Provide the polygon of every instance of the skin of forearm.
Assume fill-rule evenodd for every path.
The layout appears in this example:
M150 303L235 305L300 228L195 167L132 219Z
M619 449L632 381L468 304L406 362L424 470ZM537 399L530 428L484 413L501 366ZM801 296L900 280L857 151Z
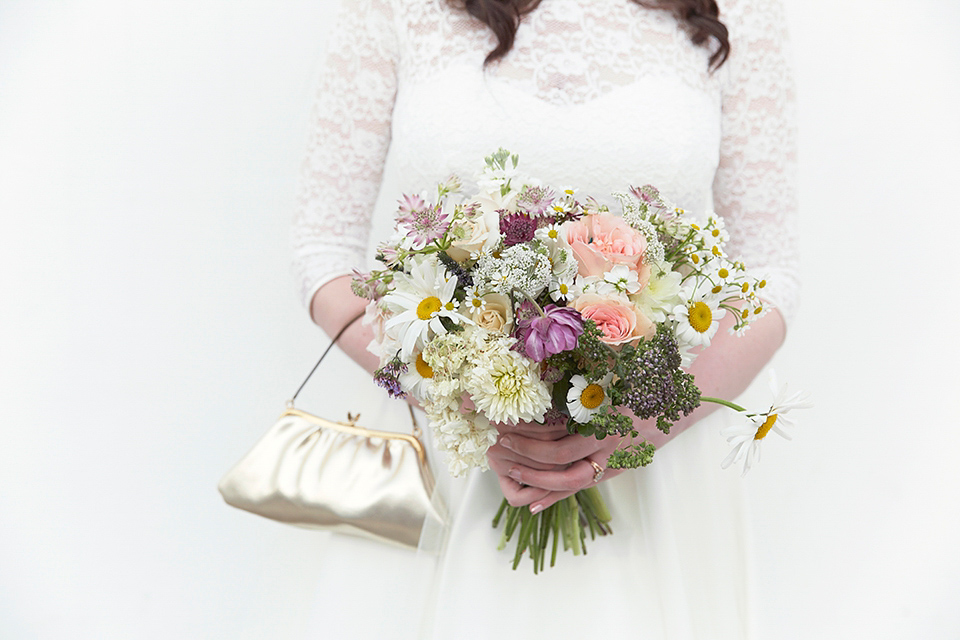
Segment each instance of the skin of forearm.
M368 301L355 295L350 288L351 276L341 276L327 283L316 292L311 303L311 316L314 322L332 337L359 314L363 312ZM338 342L341 349L356 362L371 374L379 367L379 359L366 349L373 337L371 328L364 325L361 319L353 323L344 333Z

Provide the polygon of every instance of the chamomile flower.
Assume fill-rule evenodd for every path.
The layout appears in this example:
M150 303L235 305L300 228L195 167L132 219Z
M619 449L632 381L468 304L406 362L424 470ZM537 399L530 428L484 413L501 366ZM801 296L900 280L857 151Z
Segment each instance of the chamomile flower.
M681 346L700 346L707 347L718 329L719 321L725 314L725 310L721 308L715 298L709 296L693 297L682 296L684 301L673 308L672 314L676 321L676 336Z
M444 267L432 259L426 259L414 264L409 274L398 273L395 278L395 290L383 298L384 303L396 315L386 322L385 329L395 331L401 346L401 359L409 361L414 351L421 349L430 337L447 333L446 329L440 319L445 317L457 324L470 323L469 319L459 313L454 295L458 279L449 275Z
M567 272L553 279L549 287L549 295L553 301L570 301L576 296L577 292L575 285L576 276L576 272Z
M609 373L598 382L590 383L583 375L576 375L571 378L571 385L567 395L567 407L572 418L581 424L585 424L604 406L609 404L610 400L606 391L613 377L613 373Z
M482 295L476 286L473 286L466 288L464 304L466 313L483 311L486 306L486 301L483 294Z
M755 463L760 461L760 442L772 431L790 441L790 436L784 428L794 426L793 421L785 415L792 410L812 407L808 393L800 391L790 395L786 385L779 388L775 373L770 370L770 388L775 397L771 407L765 412L757 414L747 414L747 423L727 427L720 432L733 447L729 454L721 463L721 467L725 469L734 464L743 463L743 476L747 473Z

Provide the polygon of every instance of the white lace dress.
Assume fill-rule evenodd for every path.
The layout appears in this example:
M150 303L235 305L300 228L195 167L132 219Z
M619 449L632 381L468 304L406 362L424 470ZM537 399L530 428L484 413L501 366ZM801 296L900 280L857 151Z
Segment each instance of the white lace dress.
M294 232L295 268L305 305L323 284L358 267L370 267L375 241L389 235L398 196L432 187L455 172L469 185L483 157L502 145L520 155L523 171L553 185L573 185L605 202L612 191L649 182L689 211L715 210L726 218L735 252L770 276L769 298L790 321L798 293L791 80L783 46L786 38L781 4L775 0L721 0L721 18L730 30L731 56L714 75L708 72L709 49L696 46L671 13L640 7L629 0L546 0L521 23L512 52L484 70L482 60L497 42L487 28L442 0L350 0L334 31L316 106ZM674 439L648 468L621 475L601 485L613 514L615 535L589 543L587 558L564 556L544 574L533 576L527 564L512 572L509 553L495 551L498 535L489 525L501 497L492 472L442 484L451 517L442 552L407 552L344 537L321 536L324 564L311 636L326 638L556 638L605 636L662 639L750 637L749 546L739 474L718 468L727 448L717 432L722 418L711 416ZM363 402L365 418L404 427L402 403L389 400L359 369L330 381L349 402Z

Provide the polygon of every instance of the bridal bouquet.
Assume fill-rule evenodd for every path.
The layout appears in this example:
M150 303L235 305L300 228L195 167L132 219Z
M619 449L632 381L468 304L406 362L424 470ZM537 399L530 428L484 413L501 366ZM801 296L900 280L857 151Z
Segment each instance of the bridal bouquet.
M354 276L354 292L370 300L367 311L381 365L373 377L394 397L413 396L425 410L439 448L447 454L450 472L458 476L475 467L487 469L486 451L497 439L496 423L563 422L570 433L597 437L620 436L623 444L605 461L608 468L634 468L651 463L655 447L638 436L632 419L655 419L658 430L668 433L672 423L706 401L719 402L746 414L749 424L730 433L734 448L723 464L754 462L759 440L783 421L782 413L803 404L796 395L756 415L721 399L702 397L687 368L702 348L708 347L725 313L733 314L732 330L740 334L767 311L758 294L767 284L725 253L728 236L721 218L711 214L700 220L669 203L652 185L613 194L621 208L616 213L571 189L555 189L520 175L518 157L502 149L487 158L475 193L463 193L458 178L439 185L435 194L406 195L400 200L395 235L377 248L384 269ZM559 543L577 555L585 551L585 536L610 533L610 515L595 486L537 513L503 503L493 525L505 521L501 547L517 535L514 569L528 551L536 571L544 567L547 547L554 564Z

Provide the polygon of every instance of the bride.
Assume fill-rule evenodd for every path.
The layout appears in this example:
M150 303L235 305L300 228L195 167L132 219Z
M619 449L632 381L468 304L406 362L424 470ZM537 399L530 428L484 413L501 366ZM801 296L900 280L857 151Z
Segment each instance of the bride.
M464 6L443 0L346 0L334 29L314 111L294 230L295 269L304 303L315 322L332 335L357 315L366 302L350 293L350 271L372 267L373 247L392 232L397 198L431 188L454 172L468 189L482 158L500 146L520 155L523 172L551 185L571 185L609 205L611 192L650 182L683 208L700 213L713 209L727 220L731 252L768 277L767 301L776 307L740 338L719 330L713 345L691 368L704 395L732 398L744 390L781 344L798 295L792 82L786 58L783 9L778 0L720 0L720 8L711 0L467 0ZM624 473L606 470L599 483L613 514L614 535L588 542L587 557L558 557L557 566L535 577L526 565L512 572L509 553L495 550L499 533L489 525L502 496L537 511L594 482L596 468L617 444L530 424L504 429L488 456L492 471L453 481L436 453L432 461L450 517L446 528L416 552L384 547L370 541L323 535L324 560L311 638L562 638L597 634L656 639L751 637L750 539L739 474L719 469L726 451L718 430L724 423L709 405L676 424L668 437L639 419L635 426L659 447L653 465ZM373 385L368 375L380 362L366 350L372 332L358 321L341 337L341 346L364 370L333 375L325 386L364 404L364 423L403 425L404 407Z

